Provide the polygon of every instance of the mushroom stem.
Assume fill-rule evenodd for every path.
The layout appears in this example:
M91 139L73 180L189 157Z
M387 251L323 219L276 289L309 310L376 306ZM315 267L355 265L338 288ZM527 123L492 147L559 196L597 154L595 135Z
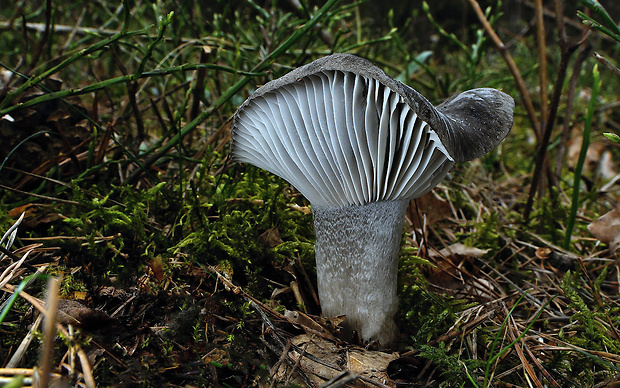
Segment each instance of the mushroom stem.
M375 202L363 205L354 205L335 207L313 206L314 222L316 241L315 246L319 294L323 316L346 315L345 326L348 330L356 331L364 342L373 341L385 346L393 342L397 331L393 318L397 308L397 283L398 261L402 235L404 216L408 203L407 199Z

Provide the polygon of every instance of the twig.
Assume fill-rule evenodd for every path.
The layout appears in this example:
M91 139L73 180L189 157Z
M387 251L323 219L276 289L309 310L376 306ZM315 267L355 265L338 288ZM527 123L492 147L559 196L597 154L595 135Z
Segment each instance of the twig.
M537 49L539 68L538 67L539 75L540 109L540 128L545 128L548 114L548 102L547 87L548 83L547 74L547 63L546 40L544 21L544 16L542 0L535 0L535 13L536 27Z
M540 128L534 106L531 97L519 70L510 53L498 35L497 35L487 19L477 0L468 0L479 19L485 30L493 42L504 59L515 81L524 104L530 121L538 140L540 137Z
M11 191L24 195L28 197L32 197L42 199L74 205L79 205L79 202L75 201L62 199L53 197L46 196L28 192L9 187L4 185L0 184L0 189L8 190Z
M335 377L329 381L321 385L319 388L337 388L344 387L346 384L351 383L358 379L359 375L348 370L345 370L339 375Z
M549 109L549 113L542 138L539 138L539 143L537 150L535 165L529 192L525 207L523 213L523 220L526 225L529 221L529 217L532 209L533 201L540 183L542 171L546 167L547 151L557 114L562 93L565 78L570 58L582 42L572 43L568 43L565 35L563 35L564 30L560 20L558 26L560 37L560 45L561 57L551 102ZM556 0L556 13L561 15L563 9L561 0ZM546 85L540 85L541 89Z
M555 388L559 388L561 387L558 383L550 374L537 358L532 352L527 344L522 340L524 349L526 350L527 354L534 364L543 375L547 381L549 381Z
M205 83L205 79L207 74L206 69L202 68L197 70L196 75L196 79L194 83L192 94L193 101L191 107L189 114L189 121L194 120L198 116L200 107L200 103L204 95ZM212 53L212 49L205 45L200 52L199 64L204 64L208 62L210 58Z
M236 285L224 276L218 272L215 267L209 265L208 270L217 276L218 280L223 282L226 287L230 289L234 293L243 296L253 303L255 303L262 314L262 310L267 311L274 316L279 319L287 321L286 317L278 312L272 309L265 305L255 298L248 294L240 287ZM284 346L284 344L281 345Z
M327 29L324 29L321 23L317 23L314 29L318 31L319 36L328 47L333 48L334 43L334 39L331 35ZM288 3L301 15L310 18L307 8L304 7L299 0L288 0ZM359 33L358 38L359 40Z
M514 348L526 372L526 377L530 376L529 377L533 382L535 387L543 387L531 365L527 360L523 351L524 341L522 337L518 343L514 343ZM521 335L516 333L517 329L516 323L512 317L509 318L510 326L506 328L508 332L508 335L511 341L514 341Z
M301 361L303 358L307 353L307 349L310 343L311 342L306 342L300 354L288 375L287 376L285 381L285 385L289 385L290 379L294 376L292 375L298 371L296 370L301 370L299 366L300 366Z
M277 373L278 369L288 356L291 346L292 342L289 338L285 347L283 350L281 355L278 360L274 365L270 373L270 378L272 378L273 379L270 385L272 388L275 384L275 380L274 378Z
M81 348L77 348L77 354L80 361L81 368L85 384L87 388L95 388L96 385L90 364L87 356Z
M35 67L36 63L40 58L41 54L47 43L50 35L50 31L52 10L52 0L46 0L45 11L45 27L39 43L37 47L32 54L32 61L30 64L30 69L25 73L30 73Z
M555 168L555 175L560 176L564 164L565 154L568 147L568 143L571 133L571 127L575 96L581 69L591 50L591 47L585 45L585 40L580 46L579 52L577 58L573 64L573 66L566 96L565 110L564 115L563 130L557 152ZM585 30L584 34L588 32Z
M74 26L57 24L54 24L50 29L54 34L63 33L76 33L82 35L103 35L112 36L118 33L118 30L104 29L98 28L80 27L76 29ZM23 25L24 28L31 31L40 32L44 32L47 27L45 23L36 23L28 22ZM5 30L11 30L15 28L10 22L0 22L0 31ZM148 36L144 37L148 39Z
M291 366L295 371L296 366L289 355L290 347L293 346L294 349L301 354L299 347L292 345L291 341L288 340L286 347L278 334L276 328L264 312L261 306L257 303L253 299L246 295L246 299L250 301L250 303L259 314L264 323L268 328L266 331L271 333L273 338L277 343L279 348L276 348L266 340L265 336L261 336L260 338L273 352L277 354L281 352L281 357L285 355L284 359L290 367ZM312 386L310 379L303 372L298 374L307 386Z

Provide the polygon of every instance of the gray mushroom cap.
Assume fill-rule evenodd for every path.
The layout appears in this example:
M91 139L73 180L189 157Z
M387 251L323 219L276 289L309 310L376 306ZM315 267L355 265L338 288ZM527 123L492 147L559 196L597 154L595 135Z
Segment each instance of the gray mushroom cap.
M324 71L336 71L351 72L364 77L376 79L404 98L411 108L437 133L455 162L464 162L481 157L497 146L508 135L513 123L514 101L512 97L498 90L490 88L482 88L466 91L445 101L435 108L428 100L414 89L390 77L382 70L366 59L351 54L337 53L316 60L308 64L293 70L285 75L262 86L239 107L241 111L256 98L288 84L298 82L305 77Z
M461 93L435 107L417 91L392 78L369 61L350 54L333 54L314 61L262 86L240 106L233 119L233 141L231 151L234 160L253 164L287 179L314 204L325 205L362 204L380 200L411 199L424 194L441 181L455 162L464 162L484 155L500 143L512 127L514 100L503 92L489 88L475 89Z

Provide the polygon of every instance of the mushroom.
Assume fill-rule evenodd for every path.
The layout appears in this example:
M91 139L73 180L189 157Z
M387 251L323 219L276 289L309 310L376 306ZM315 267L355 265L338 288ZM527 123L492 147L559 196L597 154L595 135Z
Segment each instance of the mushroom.
M260 87L242 104L234 115L231 152L233 160L251 164L284 178L305 196L312 208L316 240L315 249L319 298L323 316L345 315L345 325L365 342L389 347L398 333L393 318L397 308L397 270L405 212L409 202L431 190L444 178L455 162L464 162L482 156L501 142L512 126L514 102L510 96L496 89L484 88L466 91L435 107L417 91L393 79L369 61L350 54L334 54L314 61Z

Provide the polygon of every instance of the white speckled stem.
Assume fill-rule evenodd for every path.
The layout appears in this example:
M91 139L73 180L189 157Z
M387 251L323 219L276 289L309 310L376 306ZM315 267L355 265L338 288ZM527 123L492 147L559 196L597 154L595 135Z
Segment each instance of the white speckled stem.
M319 296L324 316L346 315L345 323L350 329L355 330L364 341L375 341L386 346L393 341L396 334L396 327L393 321L393 316L397 309L397 276L398 262L404 217L408 201L384 201L367 204L336 207L313 206L314 222L316 238L316 258Z

